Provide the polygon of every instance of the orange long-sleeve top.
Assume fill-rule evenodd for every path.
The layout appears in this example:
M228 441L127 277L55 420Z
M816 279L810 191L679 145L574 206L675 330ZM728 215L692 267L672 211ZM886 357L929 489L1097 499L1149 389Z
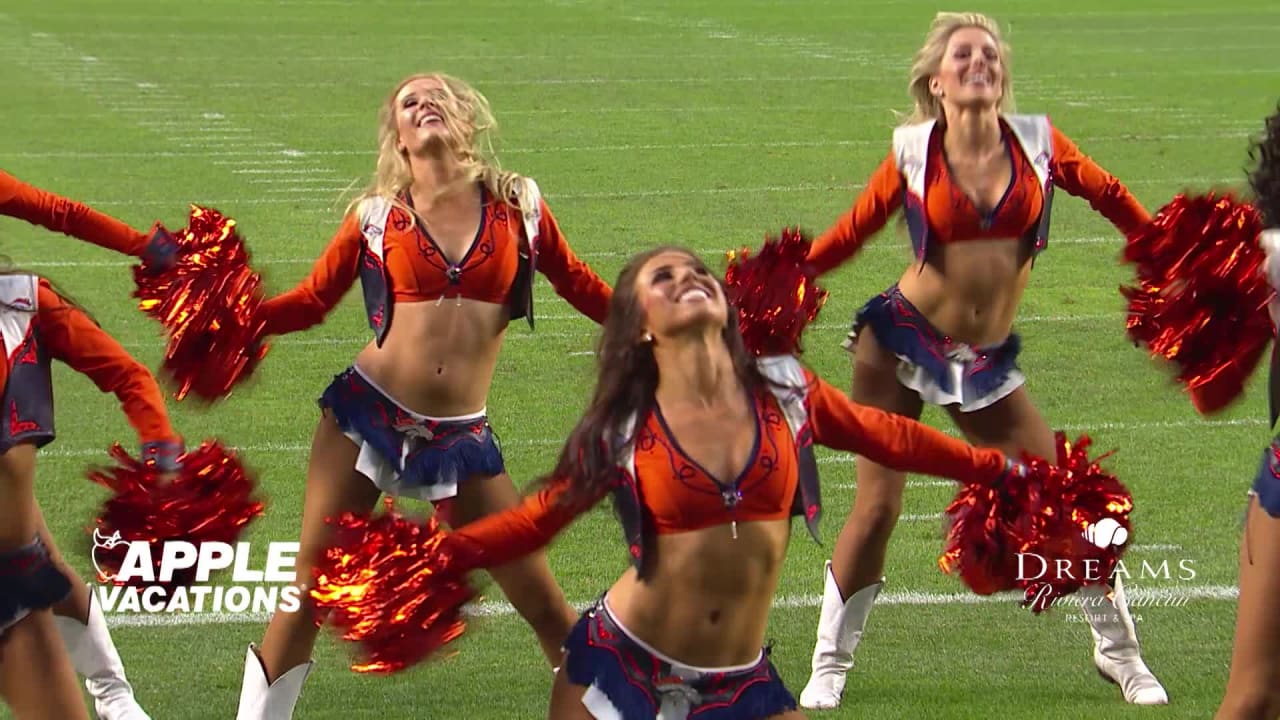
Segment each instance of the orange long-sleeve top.
M182 443L171 424L160 387L151 372L133 357L111 336L81 310L58 294L46 280L40 279L37 291L37 312L33 322L33 331L50 357L61 361L90 378L101 391L114 394L143 445L150 443ZM0 388L7 386L10 363L1 363L0 368ZM15 353L20 348L6 348L6 356Z
M133 228L121 221L91 208L84 204L35 187L5 172L0 170L0 213L134 257L142 257L147 248L150 236Z
M1002 122L1005 142L1013 161L1013 174L1004 196L991 213L982 214L952 180L942 149L942 132L935 131L930 141L925 180L925 213L932 241L944 243L996 238L1020 239L1037 226L1043 206L1043 195L1033 168L1010 129ZM891 151L871 177L851 208L814 241L808 258L819 274L828 272L849 259L901 208L906 183ZM1121 182L1082 152L1074 142L1054 127L1052 131L1053 156L1049 164L1053 183L1070 194L1087 200L1093 208L1127 236L1149 222L1150 215Z
M488 199L487 193L480 226L469 250L460 258L447 258L426 231L404 210L395 206L388 216L383 236L385 262L391 301L414 302L455 296L495 303L505 302L517 278L520 241L523 231L521 213L505 203ZM267 300L262 307L268 335L301 331L317 324L336 306L358 277L361 262L378 262L364 254L359 215L350 212L305 279L290 290ZM546 203L542 200L537 249L537 269L550 280L554 289L581 313L603 324L613 290L574 254Z
M757 403L758 440L750 461L739 480L744 497L734 509L725 506L715 481L682 452L656 409L640 427L635 445L636 481L643 506L658 533L684 532L733 521L789 518L799 478L794 442L771 393L765 390ZM1009 469L1006 456L998 449L974 447L917 421L852 402L846 395L806 370L809 387L808 418L815 444L862 455L878 463L904 471L951 478L967 483L994 481ZM470 569L502 565L544 546L574 519L602 500L606 492L574 503L566 502L570 482L556 477L513 509L485 517L455 530L450 540Z

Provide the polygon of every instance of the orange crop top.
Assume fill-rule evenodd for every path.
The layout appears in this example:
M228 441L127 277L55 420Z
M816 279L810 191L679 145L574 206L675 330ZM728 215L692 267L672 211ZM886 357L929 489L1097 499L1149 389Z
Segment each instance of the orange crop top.
M517 280L523 225L521 211L504 202L495 201L484 188L481 223L469 249L461 257L451 258L442 251L413 215L394 205L388 215L382 237L382 257L368 250L357 211L348 214L332 241L319 258L308 277L291 290L268 300L262 307L268 335L300 331L319 323L354 283L363 265L382 265L373 276L388 278L390 301L415 302L460 298L496 303L507 303ZM598 323L604 321L612 291L607 284L573 253L547 205L543 201L537 248L537 268L550 280L555 290L578 310Z
M756 405L758 441L736 487L742 493L736 504L726 499L723 488L684 454L655 409L639 429L634 442L636 482L644 512L657 533L687 532L740 520L772 520L790 517L799 476L795 441L773 395L765 389ZM903 471L957 479L963 483L991 482L1009 470L1005 454L994 448L977 448L912 419L853 403L846 395L806 370L808 421L815 444L862 455L876 462ZM562 501L569 488L567 480L554 479L520 505L456 529L453 534L477 568L499 566L541 548L576 517L598 503L605 495L572 504Z
M141 257L146 251L150 236L134 229L121 221L106 215L83 204L40 189L22 181L0 170L0 214L17 218L130 256Z
M943 133L935 130L929 141L925 180L925 216L932 239L944 243L996 238L1022 239L1037 228L1044 205L1044 196L1029 159L1007 125L1001 121L1002 134L1013 166L1011 181L999 203L987 213L979 210L968 196L953 183L942 148ZM901 206L905 195L905 182L892 150L874 173L850 210L814 241L808 257L820 274L832 270L856 253L870 237L880 230ZM1053 184L1073 195L1087 199L1092 207L1127 235L1150 221L1148 212L1117 179L1100 167L1055 127L1052 131L1053 155L1049 164Z
M151 372L134 358L113 338L81 310L61 297L45 279L39 279L37 288L36 313L29 331L36 344L5 348L6 363L0 364L0 390L12 406L4 411L11 414L16 403L52 404L52 398L25 398L25 392L39 392L37 387L50 381L29 379L14 381L26 387L9 388L9 379L14 367L38 364L45 358L57 359L91 379L100 390L117 396L130 424L136 431L142 444L173 442L182 442L171 425L161 390ZM24 312L20 307L0 308L0 312ZM48 376L47 363L41 374Z

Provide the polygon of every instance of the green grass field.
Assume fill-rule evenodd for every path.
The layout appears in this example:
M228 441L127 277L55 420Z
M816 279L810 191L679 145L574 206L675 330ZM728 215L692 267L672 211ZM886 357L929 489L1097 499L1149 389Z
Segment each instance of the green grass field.
M536 178L575 249L610 281L632 252L671 241L716 254L791 223L820 231L844 210L888 148L895 110L907 110L906 71L937 6L922 2L804 0L778 7L762 0L607 1L212 0L197 4L152 0L9 0L0 9L0 167L40 186L83 200L143 228L157 218L181 227L189 201L212 205L236 218L272 291L282 291L303 276L338 224L346 188L372 171L376 107L402 75L437 68L468 79L489 97L500 123L503 164ZM1192 561L1195 579L1133 578L1131 590L1179 600L1137 610L1145 657L1172 696L1169 708L1133 709L1093 672L1087 628L1062 610L1035 618L1011 601L979 603L934 566L949 485L925 480L912 485L889 558L887 593L871 623L837 718L1209 718L1225 685L1234 623L1235 560L1245 493L1268 435L1260 391L1213 420L1200 419L1166 373L1124 339L1119 235L1082 201L1059 194L1049 251L1040 258L1018 322L1029 389L1054 427L1091 433L1137 497L1131 564ZM1055 123L1155 210L1181 189L1242 184L1248 138L1275 103L1280 7L1261 0L1037 3L992 0L974 8L997 16L1008 29L1019 110L1050 113ZM392 678L358 676L345 669L349 651L324 635L296 715L301 718L542 718L551 680L529 630L511 614L477 620L453 656ZM177 426L191 441L215 435L243 449L271 500L249 540L297 540L306 452L317 415L313 399L368 338L357 291L320 328L279 340L255 382L212 410L171 402ZM518 483L548 469L592 382L594 328L541 282L538 331L513 324L488 408ZM156 720L234 717L246 644L261 639L263 621L139 626L113 630L138 696ZM91 568L80 534L104 494L82 477L114 441L136 442L114 400L62 366L57 373L59 440L43 452L37 492L56 533L87 577ZM147 364L156 366L162 347L157 326L132 308L127 259L5 219L0 250L58 282ZM825 557L855 494L851 458L823 451L826 549L810 542L798 523L771 628L775 662L797 696L807 678ZM849 364L839 346L852 310L895 280L909 258L903 231L894 224L858 260L826 279L832 297L807 339L806 362L831 381L848 386ZM612 513L602 509L582 519L552 547L552 565L572 601L590 601L627 567L625 546ZM936 409L925 420L947 426Z

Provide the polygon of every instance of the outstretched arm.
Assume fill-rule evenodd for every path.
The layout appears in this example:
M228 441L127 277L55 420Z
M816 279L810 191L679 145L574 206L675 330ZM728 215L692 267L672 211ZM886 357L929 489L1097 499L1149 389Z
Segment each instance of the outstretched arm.
M1093 209L1105 217L1126 236L1142 228L1151 218L1146 210L1121 182L1096 163L1055 127L1051 130L1054 149L1053 168L1054 183L1072 195L1086 199Z
M261 311L266 322L264 334L277 335L301 331L320 323L350 288L358 275L362 244L358 213L352 212L346 217L333 239L317 260L308 276L292 289L263 302Z
M525 498L520 505L505 511L487 516L459 528L451 533L450 542L464 553L468 570L501 566L542 548L575 518L593 507L603 498L603 494L577 502L564 501L570 488L568 479L555 478L548 483L538 492Z
M538 268L548 279L558 294L565 299L576 309L599 324L604 324L613 290L585 263L574 254L545 202L539 199L541 206L541 219L539 225L538 256Z
M950 478L967 484L990 482L1009 470L1010 464L1004 453L996 449L975 447L912 419L855 403L829 384L805 370L809 386L809 418L816 443L835 449L857 453L875 462L900 471Z
M843 215L827 230L814 241L808 258L820 275L832 270L853 256L867 241L870 237L883 228L892 214L900 207L902 200L902 179L891 152L873 174L850 210Z
M41 279L38 288L38 324L42 339L51 356L90 378L101 391L115 394L130 424L138 434L144 460L153 460L161 470L177 469L177 461L183 450L182 440L172 428L160 387L151 372L134 358L112 337L80 309L60 296L47 281Z
M145 258L149 262L167 260L172 251L172 241L158 224L148 233L139 232L124 222L93 209L84 204L38 188L20 180L4 171L0 171L0 213L131 256Z

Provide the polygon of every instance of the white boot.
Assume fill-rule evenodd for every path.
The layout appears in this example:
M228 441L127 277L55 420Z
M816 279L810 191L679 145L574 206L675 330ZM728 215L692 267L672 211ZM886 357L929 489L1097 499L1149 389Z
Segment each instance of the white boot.
M55 615L55 623L76 672L85 678L86 689L94 699L96 716L101 720L151 720L134 699L133 690L125 675L121 660L110 635L100 606L90 586L90 606L87 625L76 620Z
M1099 585L1087 586L1079 591L1084 602L1082 608L1088 618L1094 640L1094 662L1100 674L1120 687L1126 702L1141 705L1163 705L1169 702L1166 691L1141 658L1135 628L1121 581L1117 576L1114 586L1114 593L1111 599L1106 598L1107 587Z
M826 561L824 570L825 584L821 614L817 630L817 640L812 660L812 674L800 697L800 706L807 709L831 709L839 706L848 671L853 667L853 654L861 638L874 601L884 585L884 579L857 591L846 602L842 597L831 570L831 561Z
M265 669L257 653L255 645L248 646L237 720L291 720L303 684L314 665L313 660L294 667L280 676L272 683L268 684Z

